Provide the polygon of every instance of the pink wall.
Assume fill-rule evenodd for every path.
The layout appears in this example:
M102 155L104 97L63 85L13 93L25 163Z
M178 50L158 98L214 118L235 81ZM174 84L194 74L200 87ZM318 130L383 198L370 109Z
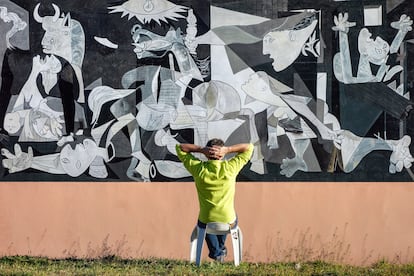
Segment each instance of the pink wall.
M16 183L0 183L0 255L41 255L55 258L74 257L97 257L109 254L135 258L146 257L155 257L179 259L189 259L189 236L196 220L198 206L193 183L62 183ZM236 206L244 236L244 260L259 262L290 260L294 261L320 259L344 263L367 265L381 258L405 263L414 261L414 202L414 183L255 183L238 183Z

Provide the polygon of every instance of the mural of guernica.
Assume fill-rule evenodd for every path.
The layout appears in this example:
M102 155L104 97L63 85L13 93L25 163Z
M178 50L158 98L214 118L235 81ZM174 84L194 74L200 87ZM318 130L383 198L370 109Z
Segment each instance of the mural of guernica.
M254 154L250 163L240 174L241 181L412 181L412 148L413 124L411 92L414 82L414 65L410 58L414 53L412 28L414 7L409 1L350 1L331 1L329 7L315 2L313 7L299 1L238 1L177 1L155 0L101 1L62 1L0 0L1 70L0 111L1 181L47 180L61 181L187 181L192 179L175 154L175 144L188 142L202 145L215 136L228 143L249 142L254 143Z

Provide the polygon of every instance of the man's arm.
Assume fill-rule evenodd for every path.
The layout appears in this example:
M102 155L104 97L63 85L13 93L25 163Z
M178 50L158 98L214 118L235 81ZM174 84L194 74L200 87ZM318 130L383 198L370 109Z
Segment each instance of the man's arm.
M225 152L225 154L232 153L241 153L247 151L249 148L250 143L242 143L233 145L229 146L226 146L222 147Z
M207 158L212 159L219 159L223 158L226 154L233 153L240 153L244 152L248 150L250 145L249 143L239 143L241 144L237 144L229 146L223 146L203 147L198 145L192 144L180 144L180 146L181 150L185 152L190 153L196 152L204 154Z
M207 147L203 147L195 144L179 144L181 151L188 153L200 153L204 154L208 159L211 155L211 148Z
M218 158L223 158L226 154L233 153L242 153L247 151L248 149L249 151L250 144L248 143L239 143L241 144L237 144L229 146L218 147L212 146L214 147L210 148L209 154L213 157Z
M200 145L190 144L180 144L180 147L182 151L189 153L193 152L197 152L202 153L203 151L203 147L199 146Z

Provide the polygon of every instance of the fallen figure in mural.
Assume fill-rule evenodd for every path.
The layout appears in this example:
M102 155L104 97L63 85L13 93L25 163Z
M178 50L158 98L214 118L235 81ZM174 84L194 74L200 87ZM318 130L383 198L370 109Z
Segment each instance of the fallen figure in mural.
M4 148L1 149L1 153L5 158L2 162L4 168L8 169L9 173L16 173L30 168L45 172L52 174L64 174L73 177L77 177L87 172L92 177L103 179L109 176L114 178L126 180L133 174L128 169L120 170L119 167L128 168L129 164L133 162L130 139L136 141L134 131L137 127L135 117L131 112L135 109L135 105L130 105L127 101L128 96L134 93L136 90L117 90L107 87L96 87L91 93L88 99L89 108L93 111L93 117L92 122L94 125L91 131L91 136L86 136L80 131L73 136L73 141L67 141L61 148L59 152L35 156L32 147L27 147L27 152L23 152L21 147L17 142L14 146L14 154ZM110 118L102 123L97 123L100 115L107 115L111 114ZM117 105L122 106L122 108L110 108ZM121 166L118 164L126 164Z

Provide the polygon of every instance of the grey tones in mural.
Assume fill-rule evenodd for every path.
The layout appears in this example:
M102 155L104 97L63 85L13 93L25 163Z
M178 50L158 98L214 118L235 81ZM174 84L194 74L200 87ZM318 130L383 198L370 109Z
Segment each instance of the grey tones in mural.
M213 137L218 137L230 144L249 141L254 144L254 154L249 165L240 175L240 180L251 181L303 180L308 181L329 181L370 180L399 181L412 180L411 130L410 126L412 103L409 89L414 82L413 65L406 61L411 53L413 7L397 15L397 10L376 14L382 23L374 25L355 19L364 6L341 1L326 10L308 6L298 11L296 0L293 8L288 4L265 17L258 11L248 12L227 7L227 2L146 0L73 2L55 1L4 1L0 2L2 66L0 103L2 172L2 180L31 180L34 176L43 180L182 181L192 179L177 158L174 147L178 143L204 144ZM385 10L387 1L378 1L378 7ZM394 29L394 37L388 38Z

